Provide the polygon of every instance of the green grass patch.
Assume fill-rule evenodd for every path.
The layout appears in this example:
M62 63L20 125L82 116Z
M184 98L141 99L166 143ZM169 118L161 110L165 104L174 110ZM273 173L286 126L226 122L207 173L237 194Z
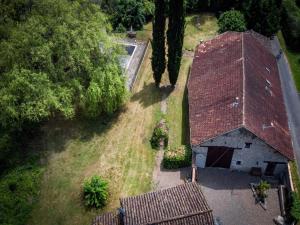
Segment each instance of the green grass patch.
M22 225L26 224L34 205L38 202L40 178L44 170L37 166L22 166L12 170L2 177L0 183L0 224L11 225Z
M298 174L298 170L296 161L292 161L291 163L290 161L290 166L292 179L294 184L295 192L297 192L297 194L300 190L300 179Z
M295 84L296 87L298 92L300 92L300 52L296 52L287 47L283 36L281 32L279 32L278 35L277 34L281 46L283 49L288 59L290 67L291 68Z
M217 23L217 19L215 15L211 13L202 13L200 14L190 15L186 16L186 21L185 32L184 43L183 48L186 50L194 51L196 46L199 44L200 40L207 40L211 39L217 35L218 31L219 28ZM142 40L146 40L152 39L152 22L145 24L142 31L137 31L137 39ZM166 24L166 28L167 30L167 26Z
M119 205L119 198L143 193L152 190L152 177L155 161L156 151L152 150L149 140L156 122L156 116L160 108L161 93L155 86L153 82L150 58L151 48L142 66L141 71L135 85L130 99L121 111L111 118L104 121L100 118L93 121L80 120L64 121L59 120L51 121L43 127L44 135L34 144L37 149L47 151L47 156L45 160L46 168L41 184L41 190L39 200L31 214L31 218L28 224L37 225L75 225L90 224L94 217L105 211L115 210ZM84 180L93 175L98 175L108 181L108 189L109 193L107 205L102 209L87 209L84 205L82 194Z
M219 27L218 26L217 19L215 15L210 13L203 13L195 15L190 15L186 17L186 25L185 32L184 45L184 49L192 51L194 51L196 46L200 43L200 39L201 40L205 41L211 39L217 35Z

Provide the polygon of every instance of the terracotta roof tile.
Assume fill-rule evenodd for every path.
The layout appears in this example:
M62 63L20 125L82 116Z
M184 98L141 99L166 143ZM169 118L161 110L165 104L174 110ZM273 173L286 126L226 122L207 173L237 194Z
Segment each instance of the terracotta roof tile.
M281 89L281 85L276 61L275 57L270 53L268 46L264 47L261 43L266 43L261 36L251 32L237 33L239 32L227 32L219 36L198 46L195 55L188 83L191 145L198 145L205 141L243 126L289 159L293 159L293 151L288 126L286 112ZM269 128L272 123L273 127Z

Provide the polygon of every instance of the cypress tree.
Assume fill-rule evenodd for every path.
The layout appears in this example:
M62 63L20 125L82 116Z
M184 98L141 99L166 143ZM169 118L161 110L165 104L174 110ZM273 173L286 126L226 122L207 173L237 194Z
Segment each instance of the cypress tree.
M169 79L172 86L176 86L175 85L177 81L180 68L181 61L182 55L182 50L184 37L185 19L185 0L169 0L169 20L167 36L168 46L168 65Z
M165 24L166 20L165 13L165 4L164 0L155 0L155 12L153 24L153 37L152 46L153 50L152 55L152 64L153 76L156 84L158 87L161 81L162 74L164 73L166 65L165 52Z

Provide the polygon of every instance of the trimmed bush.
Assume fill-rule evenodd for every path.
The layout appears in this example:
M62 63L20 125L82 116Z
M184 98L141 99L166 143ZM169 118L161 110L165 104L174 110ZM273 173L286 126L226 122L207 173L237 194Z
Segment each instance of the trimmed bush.
M164 168L169 169L176 169L186 167L191 165L192 152L189 146L181 146L174 149L169 149L164 152L163 163Z
M234 10L229 10L220 15L219 19L218 20L219 29L219 33L222 33L228 31L236 31L241 32L246 30L246 22L244 16L240 11Z
M90 179L85 181L83 186L83 190L85 205L89 207L101 208L106 205L106 204L108 197L108 185L107 181L103 180L100 176L95 175L90 178Z
M164 147L167 147L168 145L168 128L165 122L160 122L154 129L152 136L150 140L151 147L154 149L159 149L160 145L160 142L163 141L164 145Z

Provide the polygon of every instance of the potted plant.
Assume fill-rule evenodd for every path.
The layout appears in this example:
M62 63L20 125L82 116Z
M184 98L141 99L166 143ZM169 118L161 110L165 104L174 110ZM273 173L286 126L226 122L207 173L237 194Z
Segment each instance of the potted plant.
M270 184L266 181L263 181L263 180L257 185L256 189L257 195L259 199L262 203L265 203L265 199L267 198L267 192L270 188Z

